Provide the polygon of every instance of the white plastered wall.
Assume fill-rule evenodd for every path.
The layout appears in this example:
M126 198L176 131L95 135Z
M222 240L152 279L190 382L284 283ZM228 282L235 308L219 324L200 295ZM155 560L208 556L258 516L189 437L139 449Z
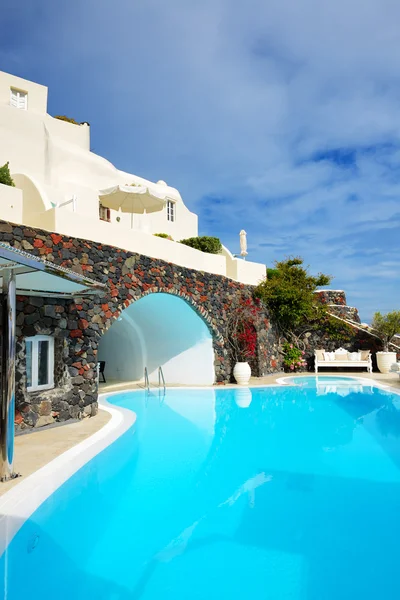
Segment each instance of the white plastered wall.
M90 127L85 123L77 125L56 119L47 114L47 87L37 84L0 71L0 165L9 162L12 175L19 174L21 187L24 193L24 213L25 224L29 225L30 215L36 211L37 202L28 181L22 179L23 174L36 183L37 189L44 190L53 205L61 204L75 196L77 217L84 216L99 220L99 191L119 184L141 183L151 185L151 183L135 175L118 170L112 163L90 151ZM133 227L153 233L167 233L176 240L197 235L197 216L187 209L178 191L170 186L165 186L169 196L176 204L176 219L172 222L167 220L167 209L145 217L138 215L134 218ZM27 110L21 110L10 106L10 88L15 88L28 93ZM130 215L112 211L112 221L116 222L118 216L119 226L124 229L132 227ZM72 210L71 204L66 210ZM117 238L114 245L118 245Z
M77 125L55 119L47 114L47 88L43 86L0 71L0 165L9 162L11 173L23 195L22 224L37 227L71 236L81 237L159 258L183 266L217 274L225 275L243 283L256 284L265 270L263 265L230 259L228 255L218 256L207 254L153 237L153 233L166 233L176 241L198 235L197 215L189 211L177 190L169 186L165 186L166 194L175 202L175 221L168 221L166 208L159 212L147 215L134 215L132 231L130 214L111 211L111 224L99 220L99 191L117 185L136 183L155 185L135 175L118 170L112 163L90 151L90 127L86 124ZM28 92L27 110L21 110L10 106L10 87ZM0 219L10 220L10 211L0 203ZM76 199L74 212L71 200ZM61 208L55 208L67 202L71 202ZM14 209L11 214L18 214Z
M162 293L155 293L144 297L131 305L121 313L120 320L116 320L100 341L98 359L106 361L105 378L112 380L130 381L143 379L144 367L147 366L151 382L158 382L158 366L162 367L166 383L174 384L211 385L214 381L214 353L211 333L202 318L182 299L173 295Z

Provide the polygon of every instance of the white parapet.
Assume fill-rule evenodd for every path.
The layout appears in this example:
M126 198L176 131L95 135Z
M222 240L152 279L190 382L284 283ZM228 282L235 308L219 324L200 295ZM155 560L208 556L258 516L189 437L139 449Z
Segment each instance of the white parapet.
M228 277L242 283L250 285L257 285L265 276L265 265L234 258L228 251L218 255L206 253L176 242L161 238L139 230L122 227L117 224L110 223L96 219L84 218L79 218L79 215L64 208L54 208L52 209L29 217L29 225L68 236L86 239L103 244L117 247L128 251L142 254L156 259L160 259L180 266Z
M248 285L256 285L266 278L266 266L261 263L256 263L238 258L231 253L227 247L223 246L221 253L226 259L226 273L227 277Z
M184 267L221 275L226 275L226 260L224 256L204 253L184 245L137 230L124 228L118 225L86 217L81 219L77 214L63 208L55 208L30 217L30 225L69 236L86 239L99 243L117 247L128 251L142 254L156 259L160 259Z
M266 273L266 268L264 264L247 261L240 259L234 259L231 267L232 271L232 278L239 282L244 283L250 285L256 285L265 279Z

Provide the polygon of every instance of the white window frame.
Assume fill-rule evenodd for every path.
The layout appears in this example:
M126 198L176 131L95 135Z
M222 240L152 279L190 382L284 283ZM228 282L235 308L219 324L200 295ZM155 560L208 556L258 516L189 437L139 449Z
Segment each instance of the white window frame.
M10 104L11 106L21 110L27 110L28 106L28 92L11 87L10 90ZM15 101L14 99L15 96Z
M32 385L27 387L27 391L30 392L50 389L54 388L54 340L53 336L41 335L34 336L25 338L25 344L30 341L32 344L32 367L31 371L32 375ZM45 341L49 342L48 361L48 368L49 380L47 384L38 385L38 343L41 341Z
M167 212L167 220L171 222L175 222L176 220L176 204L175 202L171 200L167 200L166 208Z

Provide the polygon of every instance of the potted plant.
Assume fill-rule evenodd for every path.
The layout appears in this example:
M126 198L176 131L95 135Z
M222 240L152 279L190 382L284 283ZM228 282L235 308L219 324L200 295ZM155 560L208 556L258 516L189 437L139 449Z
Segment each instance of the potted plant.
M383 346L383 351L377 352L377 363L380 373L389 373L392 365L396 362L396 352L389 351L389 346L395 335L400 332L400 311L393 311L383 315L379 312L375 313L371 327L382 342Z
M240 385L248 385L251 375L251 368L248 361L256 356L257 342L257 330L256 328L260 310L258 305L258 301L249 298L238 300L231 305L227 322L227 333L226 337L229 347L232 361L234 362L233 375L236 381Z

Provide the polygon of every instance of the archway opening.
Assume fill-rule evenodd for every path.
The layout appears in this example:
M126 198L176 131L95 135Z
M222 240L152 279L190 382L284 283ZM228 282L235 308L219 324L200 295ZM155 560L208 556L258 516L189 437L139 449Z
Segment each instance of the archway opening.
M180 297L164 293L153 293L142 298L126 308L103 336L99 344L98 359L106 362L105 373L107 381L138 381L143 379L145 366L147 367L150 381L158 382L158 366L162 367L166 383L173 384L208 385L214 383L214 355L212 335L206 323L192 307Z

